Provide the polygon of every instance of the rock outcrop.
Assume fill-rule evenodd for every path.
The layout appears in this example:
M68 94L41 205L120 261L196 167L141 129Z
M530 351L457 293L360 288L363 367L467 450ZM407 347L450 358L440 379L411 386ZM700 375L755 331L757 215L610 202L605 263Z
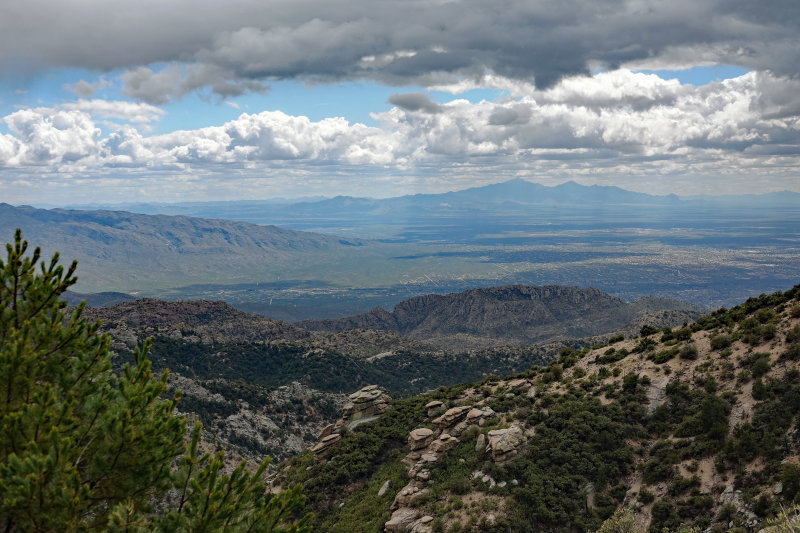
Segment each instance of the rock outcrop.
M373 420L384 413L389 409L390 396L376 385L369 385L350 395L349 398L351 402L344 406L341 420L337 422L337 426L347 426L350 430L362 423Z
M513 426L509 428L489 431L487 435L488 438L487 449L492 455L492 460L497 464L502 465L520 454L524 448L526 441L525 435L518 426Z
M410 432L408 440L409 447L412 452L418 450L425 448L430 444L433 439L433 430L426 428L418 428Z
M341 435L333 433L326 436L319 441L312 449L316 456L320 456L329 449L341 440Z
M342 417L333 424L327 426L318 434L318 442L312 449L316 457L320 457L340 440L340 432L342 428L352 429L359 425L376 419L390 409L391 398L386 392L376 385L369 385L349 395L350 402L345 405L342 410Z
M439 417L435 418L432 422L440 432L445 432L457 438L467 428L472 425L483 425L486 419L495 415L494 411L490 407L477 408L470 406L458 406L449 409Z
M434 520L432 516L423 516L418 518L419 513L413 509L405 508L400 508L393 513L391 518L385 525L385 531L389 533L427 533L432 530L430 525Z
M425 405L427 412L427 416L431 417L435 416L443 407L443 402L439 401L432 401Z
M445 405L440 401L431 401L425 407L429 417L442 413L431 421L435 428L424 427L416 428L409 433L408 440L409 452L401 462L408 468L409 483L397 493L391 507L393 513L391 519L385 523L385 532L390 533L402 531L408 532L427 533L431 531L433 518L429 516L419 517L419 511L413 507L431 491L427 486L431 478L431 466L445 454L460 444L459 436L470 428L480 428L489 419L495 417L496 413L489 407L480 404L455 406L445 410ZM517 425L511 428L489 432L489 442L493 442L495 447L491 449L493 459L497 456L496 462L504 463L516 456L525 442L525 435ZM523 391L531 387L527 380L515 380L513 389ZM478 446L482 448L486 446L487 436L483 431L478 438Z

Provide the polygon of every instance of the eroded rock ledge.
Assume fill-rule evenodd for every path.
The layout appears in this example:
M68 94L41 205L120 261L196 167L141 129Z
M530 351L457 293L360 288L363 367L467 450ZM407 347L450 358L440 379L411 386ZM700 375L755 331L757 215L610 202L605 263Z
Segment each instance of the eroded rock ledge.
M342 417L333 424L330 424L323 429L318 436L318 442L312 449L316 457L321 457L341 439L340 431L344 428L351 430L359 425L376 419L390 409L391 403L391 397L382 389L376 385L368 385L348 396L350 401L343 408Z

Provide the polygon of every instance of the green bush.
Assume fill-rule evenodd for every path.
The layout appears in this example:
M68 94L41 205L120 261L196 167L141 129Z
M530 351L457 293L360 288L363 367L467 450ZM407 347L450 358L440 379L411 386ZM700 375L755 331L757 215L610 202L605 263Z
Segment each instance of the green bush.
M796 496L800 493L800 466L792 463L786 463L783 466L780 478L783 485L783 491L782 496L788 501L794 501Z
M672 496L677 496L682 494L688 490L700 486L700 479L697 475L687 478L677 474L672 479L668 487L668 493Z
M694 360L698 357L698 352L696 347L693 343L689 343L682 346L679 351L678 354L681 359L688 360Z
M472 487L470 480L465 476L456 476L451 479L447 484L447 489L455 494L459 495L463 495L468 493L471 491Z
M657 364L662 364L667 362L675 357L678 353L678 348L672 348L667 350L663 350L655 354L651 354L648 358Z
M655 494L651 491L646 488L647 487L642 487L638 494L638 500L642 503L646 505L653 502L655 499Z
M662 533L663 529L675 528L680 526L681 521L677 514L674 504L670 499L660 499L653 504L651 514L652 518L649 530L652 533Z
M724 334L720 334L710 337L710 345L713 350L720 350L728 347L732 344L732 339L730 335Z
M645 325L641 327L640 332L640 336L642 337L646 337L653 334L658 333L659 330L654 327L650 325Z
M800 341L794 341L789 344L786 347L779 357L780 360L786 360L795 361L800 360Z

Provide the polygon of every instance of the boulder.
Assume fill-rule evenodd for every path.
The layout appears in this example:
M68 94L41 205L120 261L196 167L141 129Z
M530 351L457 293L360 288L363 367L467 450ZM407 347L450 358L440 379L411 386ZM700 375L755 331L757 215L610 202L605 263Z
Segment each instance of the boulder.
M350 395L349 396L350 402L343 407L342 419L336 423L336 429L345 426L352 429L359 423L373 420L386 412L390 407L391 397L382 390L376 385L369 385Z
M429 481L431 474L429 470L425 469L424 469L415 473L414 478L415 479L419 481L423 481L424 482Z
M391 509L394 510L409 506L423 496L429 492L428 488L422 488L420 481L412 480L409 484L399 491L394 500Z
M438 459L438 455L434 453L426 453L421 456L420 460L421 462L430 463L436 462Z
M472 408L469 406L457 406L449 409L439 417L433 420L434 425L443 431L454 426L463 419Z
M329 424L323 428L317 437L317 440L320 441L324 438L332 434L336 428L335 424Z
M418 428L411 431L408 438L408 444L411 451L414 451L426 448L430 444L433 439L433 430L426 428Z
M415 510L407 508L401 508L394 511L389 521L386 522L384 526L384 531L387 533L405 533L410 529L417 518L417 513Z
M497 464L502 464L512 459L521 453L524 447L526 440L522 430L517 426L513 426L509 428L489 431L487 435L487 451L491 452L493 461Z
M526 389L532 385L525 379L515 379L508 382L507 385L508 389Z
M484 407L483 409L473 408L469 410L466 416L466 420L468 424L475 424L482 425L485 420L493 416L496 413L489 407Z
M358 425L375 419L387 411L390 407L389 403L392 399L376 385L369 385L350 395L351 402L343 407L342 417L334 423L325 427L318 436L318 443L312 448L317 458L321 455L341 438L338 433L341 428L346 427L352 429Z
M343 409L343 425L349 425L361 419L376 417L386 412L389 408L390 397L376 385L369 385L350 395L349 394L350 403L346 404Z
M425 449L421 450L411 451L408 455L401 460L401 463L408 468L411 468L414 464L418 462L421 456Z
M430 444L430 450L436 454L440 454L450 450L456 447L459 443L459 439L452 436L446 433L442 433L439 437Z
M486 435L482 433L480 434L479 434L476 441L475 450L478 452L482 452L486 447Z
M438 411L442 408L444 404L440 401L432 401L425 405L427 412L427 416L431 417L438 413Z
M377 385L370 385L364 387L358 391L349 395L349 399L355 404L360 403L373 402L381 397L383 393L378 387Z
M429 464L437 461L439 457L434 453L423 453L419 459L409 467L408 474L409 478L421 481L427 481L430 476L428 469ZM427 476L421 472L428 472ZM403 461L404 464L409 464L405 461Z

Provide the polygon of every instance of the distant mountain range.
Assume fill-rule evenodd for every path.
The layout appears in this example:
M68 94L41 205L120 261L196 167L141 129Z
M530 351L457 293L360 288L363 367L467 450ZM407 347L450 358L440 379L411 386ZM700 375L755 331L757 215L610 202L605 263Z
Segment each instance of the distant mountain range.
M673 209L705 207L713 209L760 208L767 206L800 206L800 194L786 191L758 195L694 196L679 197L673 194L661 196L635 192L612 186L584 186L572 181L555 186L547 186L520 179L439 194L418 194L382 199L342 196L327 199L250 201L131 204L122 204L114 207L141 213L219 217L262 224L269 223L293 227L297 224L314 222L318 226L336 228L341 221L368 218L377 221L405 220L412 217L466 213L476 216L485 213L515 212L529 207L588 206L668 207Z
M347 258L353 249L365 246L364 241L219 219L205 219L181 216L146 215L117 211L82 211L59 209L46 210L25 206L17 207L0 203L0 233L11 239L15 228L23 228L23 238L42 249L46 258L58 250L65 261L79 259L79 278L91 281L81 286L96 291L110 290L125 291L213 282L235 283L271 279L284 273L288 277L302 274L304 266L314 268L320 260L335 263L337 259Z
M297 325L311 330L336 331L360 328L387 331L445 346L464 344L464 337L470 338L474 344L529 344L597 335L617 330L636 320L661 311L669 311L673 313L669 325L674 325L697 318L706 310L698 306L667 299L646 298L630 303L592 288L515 285L476 289L443 295L434 294L416 297L398 303L390 313L379 306L368 313L337 319L300 321Z
M279 202L246 202L136 206L141 210L172 211L180 214L136 214L124 211L45 209L0 204L0 230L9 240L18 226L31 244L42 246L46 257L58 250L65 260L80 260L78 293L111 291L171 299L221 299L245 309L289 320L336 317L363 312L377 305L390 306L411 296L501 285L590 285L630 300L649 294L679 298L701 304L725 305L750 295L774 291L797 277L797 226L800 221L800 195L788 192L746 197L700 197L654 196L613 187L583 186L570 181L552 188L518 179L503 183L442 194L419 194L381 200L344 197L287 204Z

